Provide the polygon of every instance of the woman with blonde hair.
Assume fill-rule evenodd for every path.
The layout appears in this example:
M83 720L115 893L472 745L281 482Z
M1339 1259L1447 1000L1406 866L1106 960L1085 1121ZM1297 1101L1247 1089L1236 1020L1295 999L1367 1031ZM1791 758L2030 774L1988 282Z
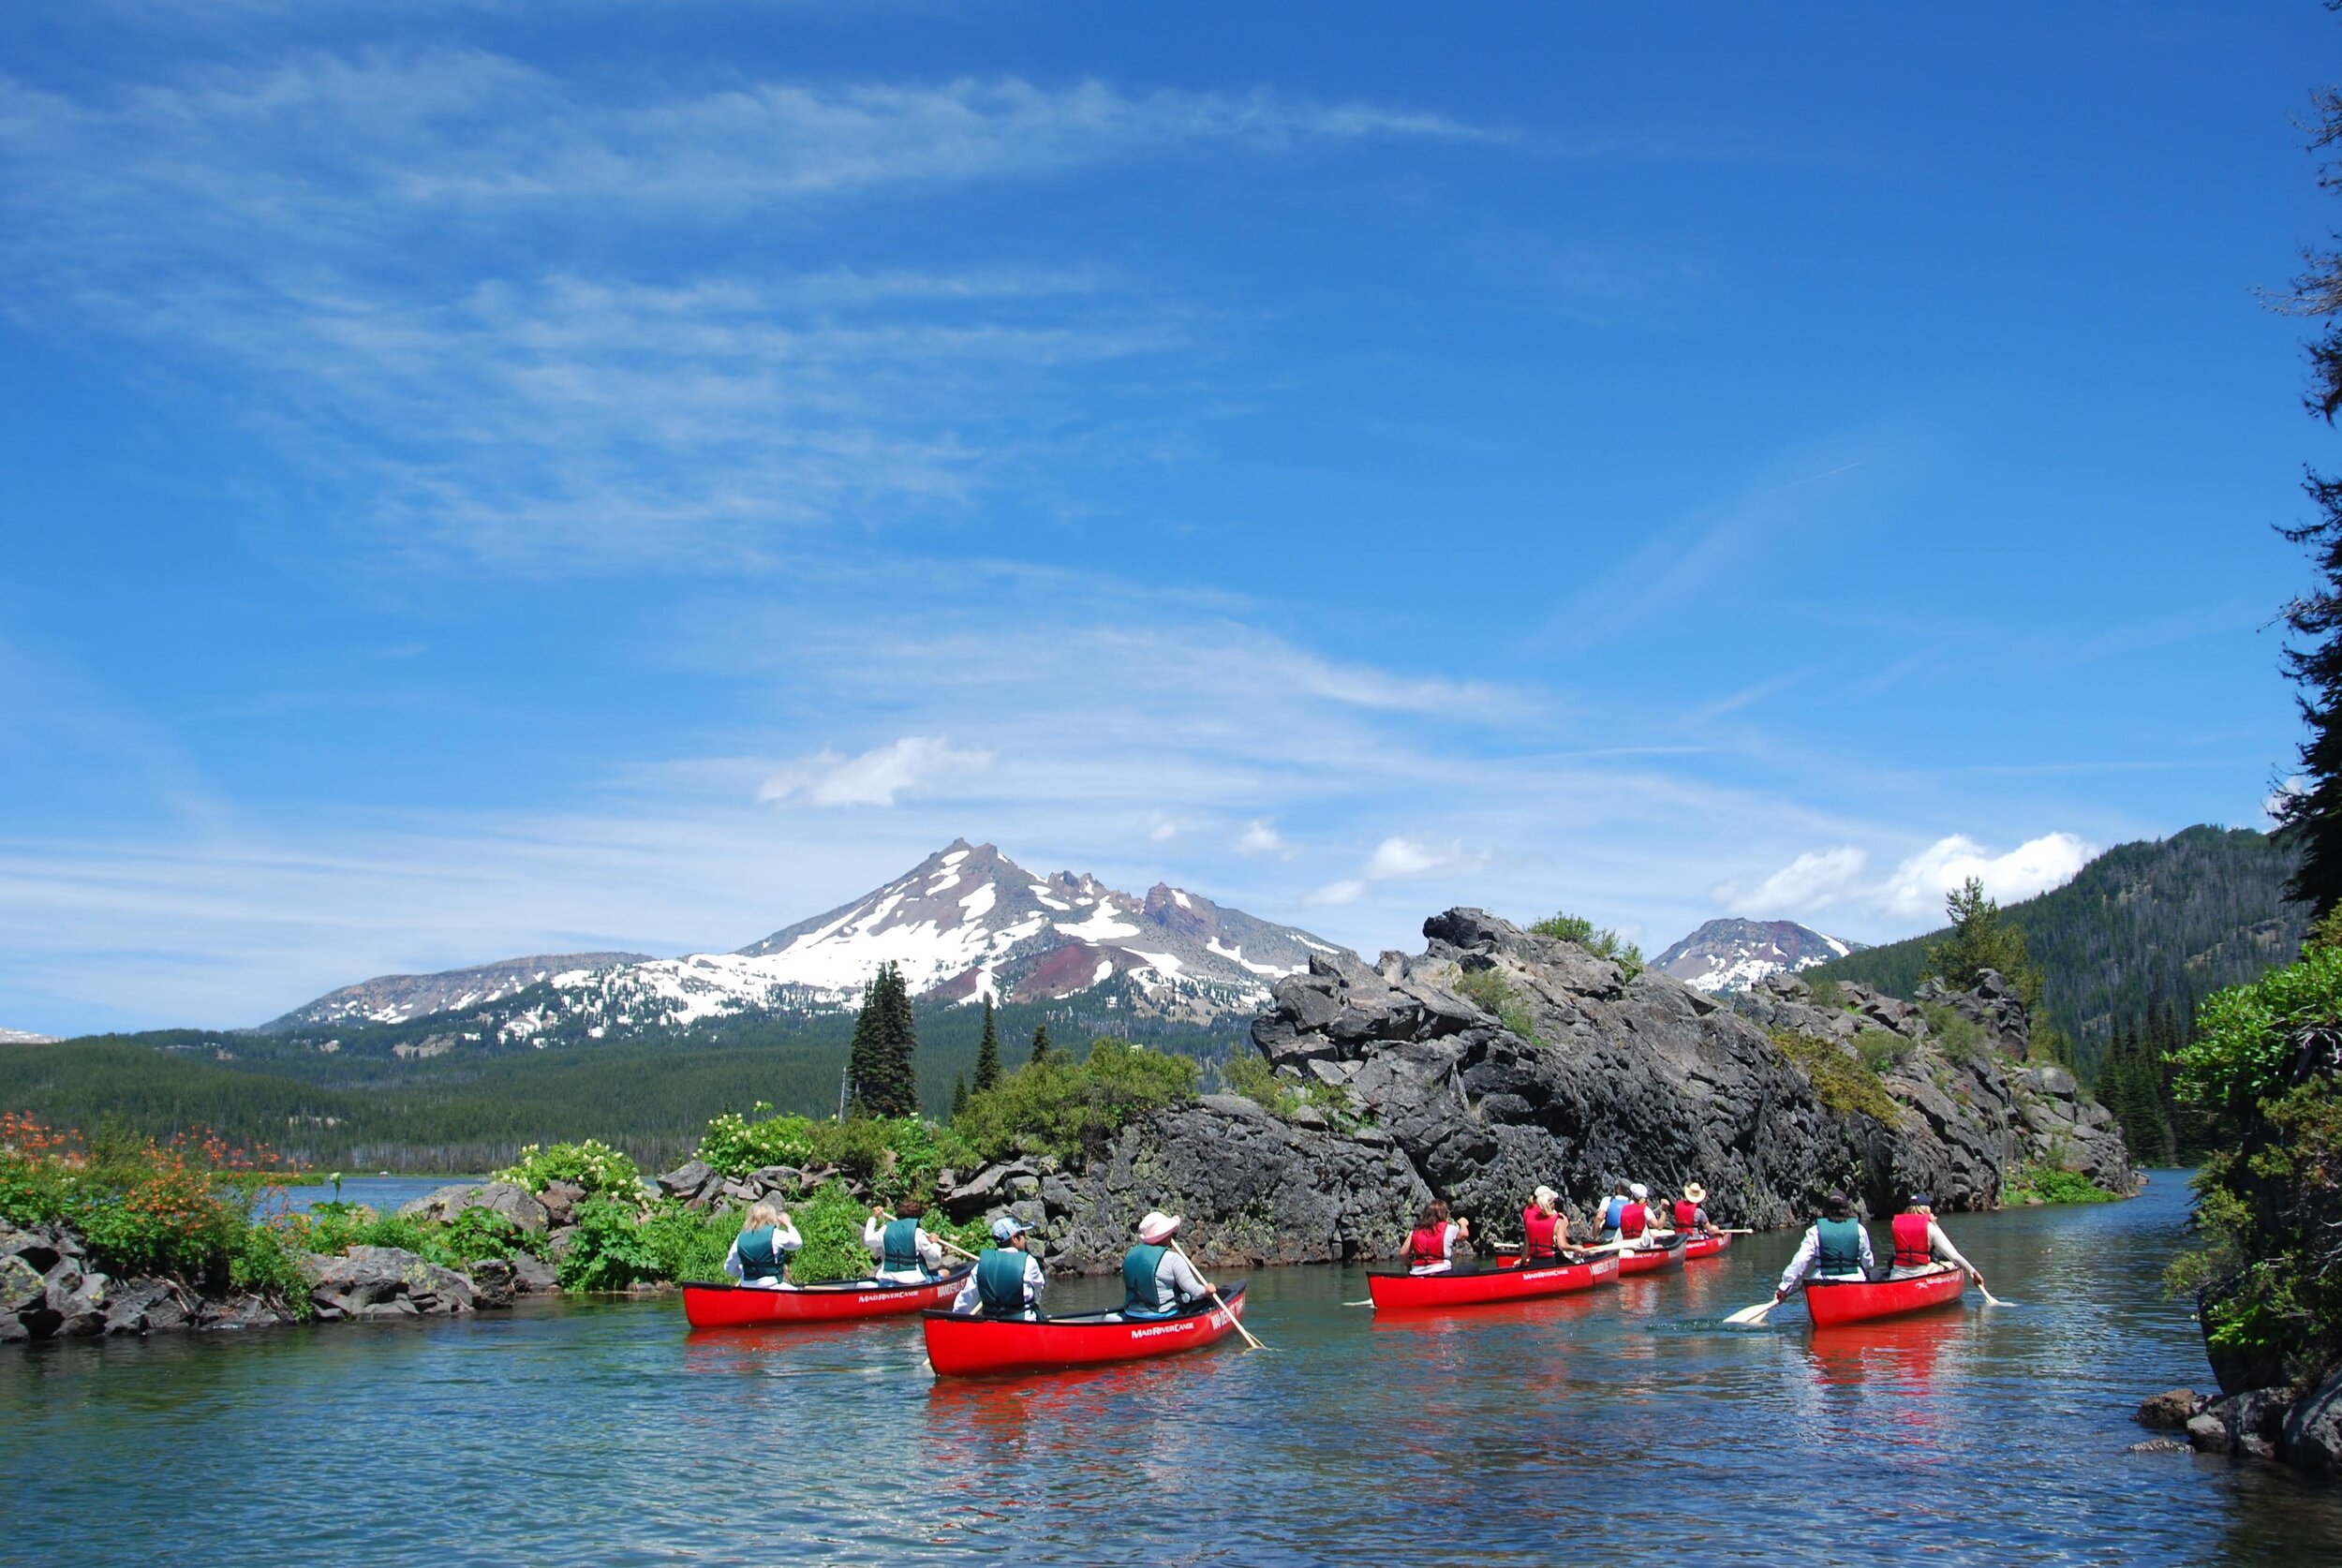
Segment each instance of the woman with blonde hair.
M723 1271L745 1286L765 1289L793 1289L785 1276L787 1255L799 1250L804 1243L790 1216L770 1203L760 1201L748 1209L743 1228L724 1260Z

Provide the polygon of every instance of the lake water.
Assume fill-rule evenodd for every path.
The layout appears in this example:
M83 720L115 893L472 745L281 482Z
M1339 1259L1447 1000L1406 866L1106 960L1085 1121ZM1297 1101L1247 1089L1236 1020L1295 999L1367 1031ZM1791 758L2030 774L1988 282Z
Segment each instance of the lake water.
M1793 1305L1762 1330L1723 1329L1720 1316L1765 1296L1795 1237L1745 1237L1724 1258L1578 1297L1413 1322L1373 1319L1359 1268L1271 1269L1255 1278L1249 1322L1274 1349L1248 1354L1234 1341L1178 1361L1004 1382L941 1383L926 1372L915 1321L807 1332L687 1333L674 1300L547 1303L473 1319L54 1345L0 1355L1 1561L9 1562L897 1563L1016 1558L1048 1563L1890 1561L2157 1563L2342 1561L2342 1493L2228 1460L2126 1454L2136 1400L2172 1384L2209 1385L2193 1324L2156 1285L2186 1215L2182 1181L2169 1173L2132 1204L1952 1218L1949 1228L2010 1307L1964 1309L1817 1338ZM1106 1280L1064 1281L1059 1309L1117 1294Z
M447 1186L486 1179L482 1177L450 1175L414 1176L346 1176L338 1189L339 1201L370 1206L385 1216L395 1212L398 1207ZM283 1190L287 1207L304 1212L315 1204L335 1199L337 1191L332 1183L319 1181L290 1186Z

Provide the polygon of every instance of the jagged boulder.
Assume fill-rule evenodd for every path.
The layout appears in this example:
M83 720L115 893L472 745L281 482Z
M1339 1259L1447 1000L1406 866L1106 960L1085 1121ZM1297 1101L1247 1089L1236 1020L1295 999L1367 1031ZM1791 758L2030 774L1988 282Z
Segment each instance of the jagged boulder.
M1389 1134L1371 1132L1356 1137L1294 1125L1242 1098L1214 1095L1193 1105L1158 1112L1122 1129L1103 1154L1084 1161L1079 1171L1037 1176L1035 1193L1004 1207L1035 1226L1051 1269L1102 1271L1118 1266L1144 1213L1156 1207L1185 1218L1179 1239L1202 1265L1225 1267L1391 1257L1402 1249L1408 1223L1430 1193Z
M477 1309L477 1292L467 1277L430 1263L417 1254L401 1249L353 1246L339 1257L306 1254L301 1264L311 1284L310 1301L325 1321L468 1313Z
M533 1193L514 1183L493 1181L484 1183L450 1185L437 1190L397 1209L399 1217L446 1222L468 1207L482 1207L506 1217L526 1234L542 1235L551 1223L545 1207Z

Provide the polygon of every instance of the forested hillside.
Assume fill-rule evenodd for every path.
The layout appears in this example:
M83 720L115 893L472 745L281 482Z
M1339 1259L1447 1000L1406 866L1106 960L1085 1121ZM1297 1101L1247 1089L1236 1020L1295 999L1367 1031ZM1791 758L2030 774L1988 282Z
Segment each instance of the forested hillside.
M54 1125L93 1128L105 1118L157 1136L205 1126L240 1142L264 1142L305 1165L356 1169L478 1170L511 1161L519 1145L599 1135L651 1165L670 1161L696 1145L710 1117L765 1102L781 1110L821 1116L836 1111L853 1016L824 1014L795 1021L766 1020L711 1037L494 1049L456 1046L420 1056L414 1042L451 1038L446 1019L378 1031L341 1030L331 1052L295 1037L185 1029L0 1048L0 1104ZM1045 1023L1058 1045L1082 1048L1094 1034L1110 1033L1208 1059L1224 1059L1233 1039L1096 1007L1003 1008L998 1015L1002 1056L1010 1066L1027 1059L1034 1027ZM982 1010L945 1005L918 1012L916 1068L922 1109L939 1117L949 1108L957 1078L974 1073Z
M2292 860L2269 836L2251 830L2195 826L2166 839L2120 845L2094 860L2068 885L2006 908L2003 915L2024 933L2033 961L2043 971L2043 1011L2074 1043L2076 1066L2094 1077L2117 1023L2135 1028L2158 1005L2190 1013L2193 1000L2219 988L2257 979L2270 966L2292 961L2307 927L2304 911L2282 897ZM1907 999L1926 973L1925 946L1945 935L1938 932L1855 953L1809 972L1809 977L1864 983Z

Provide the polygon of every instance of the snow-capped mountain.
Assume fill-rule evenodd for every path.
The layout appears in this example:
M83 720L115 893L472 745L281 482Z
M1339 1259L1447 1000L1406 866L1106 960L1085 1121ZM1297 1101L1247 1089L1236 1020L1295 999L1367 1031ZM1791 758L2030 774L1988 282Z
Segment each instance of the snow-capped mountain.
M476 1023L508 1042L581 1031L592 1038L670 1029L757 1013L837 1011L858 1005L862 988L883 962L897 965L914 994L931 1002L1043 1001L1118 984L1132 1009L1154 1015L1201 1021L1258 1011L1277 978L1305 969L1313 952L1356 964L1356 955L1310 934L1218 906L1203 895L1159 883L1141 897L1106 887L1089 874L1035 875L986 846L957 840L908 873L854 901L774 933L736 952L657 959L616 954L527 959L435 976L387 977L331 993L265 1027L279 1032L341 1024L400 1024L435 1013L477 1011Z
M0 1044L39 1044L55 1043L55 1037L7 1028L0 1028Z
M1840 940L1793 922L1727 918L1709 921L1657 956L1653 967L1707 993L1721 994L1742 991L1770 974L1807 969L1844 956L1864 945Z
M649 961L647 954L603 952L522 957L440 973L386 975L335 990L261 1027L264 1032L282 1032L314 1026L342 1023L400 1024L427 1015L491 1005L560 974Z

